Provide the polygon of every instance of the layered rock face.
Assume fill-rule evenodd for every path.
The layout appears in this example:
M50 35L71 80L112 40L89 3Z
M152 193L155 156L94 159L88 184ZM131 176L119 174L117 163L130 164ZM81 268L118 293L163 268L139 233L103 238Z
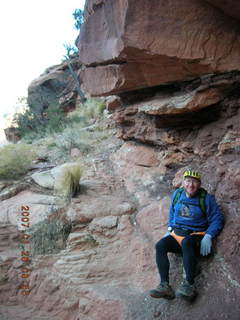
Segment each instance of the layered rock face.
M238 69L240 61L240 35L237 21L225 14L207 1L194 0L168 1L125 0L107 1L106 0L87 1L85 17L86 21L81 30L79 41L80 58L85 67L81 74L85 90L92 95L106 95L164 84L174 81L192 79L206 73L230 71ZM232 11L239 5L232 6L228 3L223 5Z
M193 139L197 138L192 134L197 131L202 125L216 121L219 125L219 129L215 126L215 132L211 133L219 140L228 130L229 126L229 116L236 115L234 122L234 127L237 132L239 129L239 120L238 116L239 102L240 72L235 72L216 75L210 74L192 81L182 82L178 82L168 86L162 86L145 90L141 90L122 94L122 99L124 102L124 106L117 109L113 116L116 122L118 129L118 136L124 139L134 139L160 146L163 150L167 149L176 143L180 143L186 151L190 150L194 150L195 140L190 141L186 144L182 144L186 136L191 132ZM195 154L204 152L198 149ZM209 144L206 148L210 148Z

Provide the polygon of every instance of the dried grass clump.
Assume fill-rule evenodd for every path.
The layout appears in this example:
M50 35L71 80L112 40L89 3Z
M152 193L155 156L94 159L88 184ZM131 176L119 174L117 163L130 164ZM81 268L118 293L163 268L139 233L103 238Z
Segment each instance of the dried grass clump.
M54 188L56 193L61 197L69 199L70 198L78 193L80 189L80 180L82 173L82 171L80 163L76 162L77 163L68 163L62 166L61 170L56 179L55 182Z
M35 152L33 150L32 146L25 144L11 144L0 147L0 179L14 179L18 178L23 175L26 174L30 167L31 167L32 161L36 156Z
M75 111L69 113L67 117L67 119L71 121L72 122L76 122L83 127L89 125L92 119L96 119L100 117L101 117L105 108L105 104L103 100L99 98L88 98L85 103L78 106Z
M30 230L31 237L30 238L31 253L34 255L39 254L52 254L58 252L66 247L66 241L72 228L71 223L62 221L56 218L52 219L54 220L50 220L46 219L34 225Z

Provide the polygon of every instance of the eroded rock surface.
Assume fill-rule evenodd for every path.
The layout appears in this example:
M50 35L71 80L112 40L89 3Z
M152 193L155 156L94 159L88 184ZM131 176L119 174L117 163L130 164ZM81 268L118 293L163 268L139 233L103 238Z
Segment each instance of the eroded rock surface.
M42 116L42 121L44 121L45 113L47 109L49 110L58 106L63 109L64 112L68 112L75 109L76 105L77 93L76 84L74 80L68 67L69 62L70 63L73 71L77 74L80 68L80 64L78 58L73 56L69 61L66 61L61 64L48 68L41 76L33 80L29 86L28 91L28 104L32 112Z
M215 135L203 134L217 123L199 127L198 146L203 145L206 151L194 155L191 150L191 162L179 145L191 143L188 136L184 141L175 140L174 144L175 148L179 147L178 151L172 149L169 157L163 154L160 148L132 141L126 142L115 151L92 161L84 175L81 192L58 218L71 222L72 228L67 240L65 248L56 253L44 255L35 255L32 260L30 280L31 294L26 297L21 296L19 288L21 281L20 275L21 269L20 252L17 246L18 234L13 224L1 227L0 236L4 237L0 254L1 277L0 294L2 305L0 310L11 319L34 319L39 320L46 316L50 319L95 320L104 320L109 317L116 320L137 319L179 319L179 311L187 319L195 318L200 320L205 314L214 319L226 316L233 320L237 320L240 310L236 302L240 293L239 254L238 236L240 220L239 203L239 149L229 141L235 142L236 134L233 115L231 119L233 128L216 143ZM166 233L171 190L180 184L182 171L190 164L202 171L204 187L215 194L223 210L225 218L225 227L214 246L214 257L201 259L201 272L197 279L199 297L191 308L177 299L172 302L151 299L148 295L148 290L158 284L159 280L155 262L154 243ZM171 281L175 290L181 281L182 271L181 257L170 255L171 263ZM181 162L175 160L180 153L183 157ZM8 211L13 218L15 213ZM228 144L223 148L225 140ZM29 201L33 199L29 193ZM23 200L27 201L26 194Z
M0 219L0 223L4 225L6 224L10 224L17 227L20 230L22 230L21 223L22 225L21 218L22 218L21 213L23 211L22 206L27 206L31 208L30 213L30 220L32 225L41 221L48 217L48 216L52 211L53 206L56 204L56 198L53 196L48 196L45 194L38 194L31 191L23 191L12 197L1 202L2 213Z
M240 33L236 22L217 8L204 1L190 0L173 1L119 0L113 1L100 0L95 1L87 1L86 8L86 23L82 26L78 44L82 63L86 66L81 73L84 89L92 95L109 95L154 86L179 80L193 79L203 74L235 70L239 68ZM234 12L233 7L229 3L224 5Z

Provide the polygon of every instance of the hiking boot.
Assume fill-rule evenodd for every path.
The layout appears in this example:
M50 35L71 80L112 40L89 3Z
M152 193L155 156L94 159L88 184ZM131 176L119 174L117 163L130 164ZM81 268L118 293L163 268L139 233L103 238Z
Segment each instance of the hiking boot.
M190 301L191 301L197 296L197 292L195 287L194 284L188 284L190 283L186 280L184 280L178 289L176 293L177 298L178 297L181 297L186 299Z
M160 283L159 286L158 285L156 289L149 290L151 291L149 293L151 297L156 298L160 298L173 299L175 298L175 294L172 288L167 282L162 282L164 283Z

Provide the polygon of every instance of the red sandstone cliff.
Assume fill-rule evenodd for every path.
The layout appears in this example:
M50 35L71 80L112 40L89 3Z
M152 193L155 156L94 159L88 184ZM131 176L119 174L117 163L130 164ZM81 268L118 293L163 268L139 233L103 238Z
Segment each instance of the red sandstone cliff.
M199 0L183 0L179 1L171 0L164 1L126 0L107 1L103 0L91 0L86 3L86 23L83 25L79 40L79 47L81 60L86 67L82 72L82 77L85 89L93 95L105 95L154 86L175 81L182 81L195 78L201 75L213 72L220 72L238 69L240 61L239 53L240 49L239 22L211 5L207 1ZM224 6L230 8L230 4Z

